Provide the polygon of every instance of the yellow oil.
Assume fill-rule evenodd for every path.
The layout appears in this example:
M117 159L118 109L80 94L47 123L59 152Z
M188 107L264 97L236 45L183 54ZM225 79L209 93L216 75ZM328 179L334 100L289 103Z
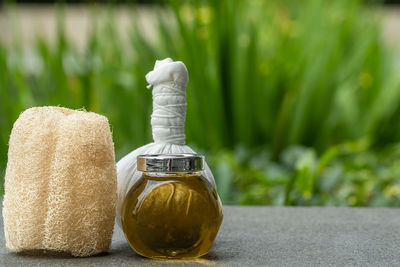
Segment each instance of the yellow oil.
M131 247L140 255L151 258L194 258L206 254L210 249L215 239L222 221L222 209L220 200L213 186L200 174L169 174L165 177L144 175L130 190L124 200L121 217L124 233Z

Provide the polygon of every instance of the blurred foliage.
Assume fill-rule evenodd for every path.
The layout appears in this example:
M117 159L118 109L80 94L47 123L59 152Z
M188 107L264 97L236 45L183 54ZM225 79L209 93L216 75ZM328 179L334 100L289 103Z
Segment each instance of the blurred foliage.
M214 155L211 160L214 166L214 173L218 178L217 183L219 193L223 195L226 203L234 203L262 205L322 205L345 206L400 206L400 167L400 145L389 146L383 150L372 152L368 150L370 144L366 139L353 143L346 143L332 147L319 157L314 149L297 146L292 146L284 150L278 162L272 160L270 152L263 150L249 150L243 147L239 147L233 152L225 151Z
M16 24L13 46L0 45L0 170L5 170L7 144L12 125L20 113L28 107L42 105L59 105L75 109L82 108L107 115L112 127L116 151L118 159L133 149L151 141L150 117L151 111L151 92L146 90L145 74L152 69L155 60L169 57L186 62L190 77L187 95L188 108L186 124L187 142L207 155L215 173L219 191L225 203L296 205L398 205L400 196L400 187L396 162L400 160L399 140L400 124L396 123L400 113L400 85L394 59L382 44L378 10L354 0L319 1L315 0L295 1L213 1L172 1L167 5L151 7L151 16L143 21L143 7L130 6L130 27L125 33L117 28L113 6L106 11L93 7L89 39L86 47L82 50L69 40L65 33L63 7L59 9L57 37L54 44L39 38L34 45L27 47L21 42Z

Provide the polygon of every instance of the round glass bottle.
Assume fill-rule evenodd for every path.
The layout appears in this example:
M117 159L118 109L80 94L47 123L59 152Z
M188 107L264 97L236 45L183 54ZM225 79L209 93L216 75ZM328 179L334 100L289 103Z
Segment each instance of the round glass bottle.
M122 208L121 218L124 234L130 245L138 254L151 258L193 258L202 256L210 250L220 227L223 215L221 202L214 187L201 173L204 163L204 157L196 154L163 154L158 155L142 155L137 158L138 170L143 172L142 176L126 195Z

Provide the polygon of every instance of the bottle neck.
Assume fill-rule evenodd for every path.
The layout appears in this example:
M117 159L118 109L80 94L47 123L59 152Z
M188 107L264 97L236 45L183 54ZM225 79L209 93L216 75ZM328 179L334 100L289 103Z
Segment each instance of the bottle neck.
M200 170L195 172L143 172L143 175L150 178L165 179L163 178L167 179L173 177L175 178L178 177L186 178L194 176L200 176L201 174Z

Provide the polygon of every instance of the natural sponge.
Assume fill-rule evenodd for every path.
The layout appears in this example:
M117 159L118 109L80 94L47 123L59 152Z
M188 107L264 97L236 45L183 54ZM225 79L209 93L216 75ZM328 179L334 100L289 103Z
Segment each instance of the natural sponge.
M111 240L114 225L116 193L116 176L114 148L108 120L103 116L91 112L79 111L58 107L35 107L23 112L13 126L9 143L8 160L5 178L5 193L3 205L4 229L7 247L12 251L18 252L22 251L45 250L68 253L74 256L89 256L108 250Z

